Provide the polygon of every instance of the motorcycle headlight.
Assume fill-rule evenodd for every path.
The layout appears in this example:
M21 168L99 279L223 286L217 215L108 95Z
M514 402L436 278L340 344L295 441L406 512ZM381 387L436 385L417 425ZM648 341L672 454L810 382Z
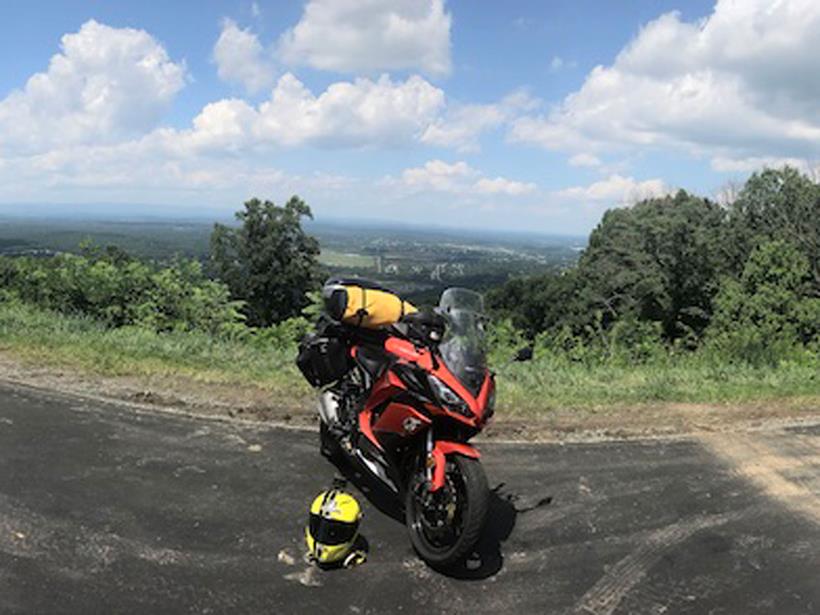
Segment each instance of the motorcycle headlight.
M472 418L473 414L468 405L455 391L437 377L429 374L428 378L432 389L438 400L444 407L461 415L467 418Z

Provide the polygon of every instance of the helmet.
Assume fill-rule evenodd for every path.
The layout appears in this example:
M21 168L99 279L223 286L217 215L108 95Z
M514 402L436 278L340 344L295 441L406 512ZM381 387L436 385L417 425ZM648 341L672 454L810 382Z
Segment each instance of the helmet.
M347 565L347 561L353 550L358 534L359 525L362 514L359 503L352 495L342 490L342 485L335 483L332 488L319 494L311 505L308 524L304 531L310 558L321 565L341 563Z

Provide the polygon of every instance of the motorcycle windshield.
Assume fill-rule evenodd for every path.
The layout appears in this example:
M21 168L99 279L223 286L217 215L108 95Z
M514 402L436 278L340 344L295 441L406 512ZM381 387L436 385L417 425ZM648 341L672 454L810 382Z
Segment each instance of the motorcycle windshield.
M438 311L448 321L439 349L443 360L448 369L474 396L478 395L485 378L486 370L486 337L485 333L487 318L484 312L483 299L480 294L466 289L452 288L445 291L441 297Z

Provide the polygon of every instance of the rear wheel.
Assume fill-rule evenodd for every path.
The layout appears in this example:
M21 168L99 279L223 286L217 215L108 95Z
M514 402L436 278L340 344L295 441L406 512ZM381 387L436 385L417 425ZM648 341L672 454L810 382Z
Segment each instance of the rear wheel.
M407 491L405 503L406 523L413 546L423 560L434 566L445 567L459 562L473 550L482 532L488 508L489 496L486 477L479 460L458 456L447 459L445 485L435 493L429 490L429 483L422 471L415 475Z

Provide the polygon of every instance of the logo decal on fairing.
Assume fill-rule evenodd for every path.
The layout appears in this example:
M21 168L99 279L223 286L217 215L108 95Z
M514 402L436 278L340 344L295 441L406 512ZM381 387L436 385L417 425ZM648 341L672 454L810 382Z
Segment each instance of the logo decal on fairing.
M422 422L414 417L410 416L410 417L405 418L402 424L404 430L408 433L414 433L422 424Z

